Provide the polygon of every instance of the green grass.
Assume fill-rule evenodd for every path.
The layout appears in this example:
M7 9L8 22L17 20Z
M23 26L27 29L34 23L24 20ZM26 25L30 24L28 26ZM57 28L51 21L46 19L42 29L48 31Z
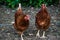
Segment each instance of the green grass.
M42 3L44 3L49 6L50 5L57 5L59 2L59 0L0 0L0 4L6 5L8 7L12 8L16 8L20 2L22 5L23 6L27 7L26 6L28 7L29 6L37 7L40 7Z

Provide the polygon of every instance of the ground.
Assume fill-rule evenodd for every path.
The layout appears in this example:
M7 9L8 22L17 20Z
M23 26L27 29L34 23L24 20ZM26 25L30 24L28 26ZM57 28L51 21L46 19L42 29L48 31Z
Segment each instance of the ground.
M36 38L37 29L35 25L35 17L36 13L40 10L40 8L26 7L22 7L23 11L23 12L27 14L28 13L29 14L31 18L30 19L30 23L29 28L25 31L23 36L25 40L60 40L60 13L59 15L60 11L59 12L60 9L57 7L53 6L49 6L48 8L47 6L47 9L51 17L51 23L49 27L46 31L46 36L48 37L44 39L38 38ZM14 28L11 22L15 21L14 20L14 15L16 11L17 8L13 10L14 9L7 8L4 6L0 6L0 40L21 40L20 37L19 33L18 35L17 32ZM42 34L41 31L40 34Z

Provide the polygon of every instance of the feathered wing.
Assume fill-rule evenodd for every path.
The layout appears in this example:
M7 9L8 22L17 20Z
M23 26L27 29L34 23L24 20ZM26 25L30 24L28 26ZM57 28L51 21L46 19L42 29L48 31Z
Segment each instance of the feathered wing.
M40 10L36 15L36 20L35 21L37 22L35 22L37 26L38 29L47 29L49 27L50 21L50 16L46 9L44 10Z

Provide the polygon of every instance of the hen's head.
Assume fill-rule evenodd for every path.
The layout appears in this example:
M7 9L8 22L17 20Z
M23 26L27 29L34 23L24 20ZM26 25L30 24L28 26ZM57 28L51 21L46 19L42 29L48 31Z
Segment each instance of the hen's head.
M22 12L21 3L19 3L19 7L17 8L17 12L20 13Z
M24 18L25 20L29 20L30 19L30 15L26 15Z
M46 4L42 4L41 7L43 9L47 8L46 7Z
M20 10L21 8L21 3L19 3L19 6L17 10Z

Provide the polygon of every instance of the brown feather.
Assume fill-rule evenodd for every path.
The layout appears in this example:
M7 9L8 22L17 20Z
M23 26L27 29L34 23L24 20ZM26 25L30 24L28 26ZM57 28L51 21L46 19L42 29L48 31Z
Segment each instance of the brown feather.
M17 10L17 12L15 14L15 19L14 28L18 31L22 32L26 30L28 28L29 24L29 20L25 20L24 17L27 15L23 14L23 13L21 9Z
M39 29L45 30L49 27L50 23L50 17L49 13L48 13L46 8L42 9L41 7L41 9L36 15L36 22L35 22L38 29L41 30Z

